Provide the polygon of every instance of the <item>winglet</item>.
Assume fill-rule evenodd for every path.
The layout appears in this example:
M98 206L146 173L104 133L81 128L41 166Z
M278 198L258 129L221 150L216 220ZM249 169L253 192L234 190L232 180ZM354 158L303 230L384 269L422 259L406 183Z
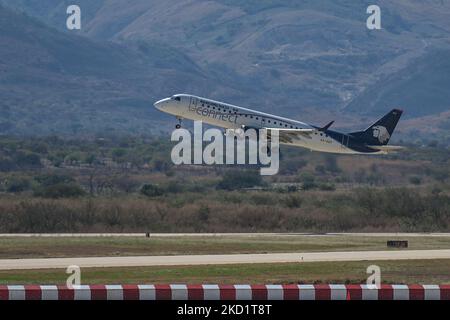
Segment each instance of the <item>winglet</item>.
M325 131L329 129L334 122L335 121L332 121L323 127L318 129L320 131Z

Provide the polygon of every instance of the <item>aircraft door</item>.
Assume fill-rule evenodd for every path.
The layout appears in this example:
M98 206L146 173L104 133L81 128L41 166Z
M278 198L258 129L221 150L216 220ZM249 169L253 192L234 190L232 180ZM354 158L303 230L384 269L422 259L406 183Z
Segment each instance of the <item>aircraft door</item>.
M189 108L194 109L196 107L197 103L197 99L194 97L190 97L190 101Z

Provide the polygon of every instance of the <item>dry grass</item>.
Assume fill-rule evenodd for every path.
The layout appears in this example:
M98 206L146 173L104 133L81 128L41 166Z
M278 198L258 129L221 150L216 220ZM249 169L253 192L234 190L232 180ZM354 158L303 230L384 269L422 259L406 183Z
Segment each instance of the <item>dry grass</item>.
M141 237L79 237L45 238L40 237L24 238L0 238L0 259L15 258L64 257L96 256L120 256L153 255L204 254L223 254L285 252L306 252L386 250L386 241L400 239L409 241L409 249L413 250L426 249L450 249L450 237L366 237L341 235L343 236L311 236L286 235L282 236L258 236L240 237L226 236L202 237L198 236L190 237L153 237L149 238Z
M267 283L277 284L298 283L365 283L367 277L366 270L369 265L378 265L381 269L381 278L383 283L408 284L450 284L450 260L410 260L408 261L384 261L362 262L332 262L298 263L225 265L158 267L115 268L88 268L82 270L81 279L83 284L100 284L177 283L190 283L194 284L203 283L231 284L242 283L256 284ZM0 271L0 284L64 284L67 277L64 270L22 270L18 271Z

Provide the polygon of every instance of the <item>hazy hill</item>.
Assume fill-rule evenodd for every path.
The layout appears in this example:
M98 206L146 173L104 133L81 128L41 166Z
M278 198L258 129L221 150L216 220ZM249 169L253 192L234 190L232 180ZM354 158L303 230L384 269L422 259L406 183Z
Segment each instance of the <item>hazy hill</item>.
M373 1L337 0L307 0L303 1L253 0L244 1L232 0L193 1L189 0L79 0L83 18L81 35L92 40L84 42L100 46L114 46L104 41L111 41L126 55L138 54L139 58L126 59L129 64L140 60L137 72L117 72L120 81L132 74L143 77L139 82L126 81L129 92L115 91L120 96L134 97L134 89L140 92L136 99L163 97L174 92L190 92L303 119L315 121L325 121L333 114L357 121L358 116L374 117L392 107L405 108L405 117L427 119L431 116L438 117L450 109L448 61L450 50L450 2L436 0L378 1L382 11L382 30L370 31L365 26L367 6ZM66 7L73 2L64 0L0 0L9 6L26 12L65 34ZM111 108L126 108L116 100L110 103ZM134 123L133 111L123 116ZM104 97L96 94L98 104L102 104ZM139 114L137 122L144 116Z
M79 134L124 132L139 133L158 130L162 114L152 107L152 103L161 95L168 95L181 86L189 91L199 87L210 87L203 73L188 57L171 48L157 44L142 46L135 49L112 43L94 41L86 38L56 31L20 13L15 13L0 7L0 120L0 133L45 134L53 132Z
M378 110L380 106L389 104L406 108L409 113L416 116L421 116L440 113L446 110L450 110L450 48L429 50L424 55L413 60L408 67L395 73L386 76L368 88L348 105L349 110L357 111L362 104L369 110Z

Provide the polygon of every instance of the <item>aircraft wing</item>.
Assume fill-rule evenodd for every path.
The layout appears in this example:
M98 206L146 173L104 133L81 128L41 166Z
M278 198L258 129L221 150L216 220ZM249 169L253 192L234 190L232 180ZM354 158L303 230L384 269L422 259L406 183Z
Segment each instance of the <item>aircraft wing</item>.
M314 129L297 129L277 128L266 128L268 137L270 140L271 132L276 130L279 134L279 141L282 143L292 143L294 139L299 139L303 138L312 139L311 135L314 131Z
M373 149L381 151L385 153L395 152L406 148L402 146L384 145L369 145L368 147L372 148Z

